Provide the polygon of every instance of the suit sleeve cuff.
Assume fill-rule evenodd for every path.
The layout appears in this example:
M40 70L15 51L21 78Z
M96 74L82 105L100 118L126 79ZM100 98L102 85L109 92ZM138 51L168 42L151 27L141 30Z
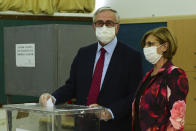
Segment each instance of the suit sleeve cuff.
M111 110L112 109L107 108L107 109L110 113L112 117L113 120L114 118L114 116Z

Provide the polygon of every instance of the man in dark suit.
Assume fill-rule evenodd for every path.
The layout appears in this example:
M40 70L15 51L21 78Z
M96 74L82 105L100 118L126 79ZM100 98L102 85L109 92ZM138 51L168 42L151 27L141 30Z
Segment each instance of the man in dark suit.
M124 44L117 40L116 33L117 35L120 25L120 17L116 11L108 7L104 7L97 10L94 15L93 20L93 27L97 36L98 42L88 46L80 48L73 62L71 67L70 76L65 85L56 90L52 95L46 93L40 96L40 104L45 105L47 100L52 96L56 100L55 104L63 103L73 98L76 98L76 104L83 105L89 105L90 107L99 106L106 108L105 112L101 113L100 131L131 131L131 106L134 95L138 84L142 77L142 61L140 53L127 45ZM95 85L98 86L98 95L94 91ZM96 67L98 63L103 66ZM103 56L102 53L102 49L104 51ZM100 62L101 57L103 57L101 62ZM95 74L99 74L96 77Z

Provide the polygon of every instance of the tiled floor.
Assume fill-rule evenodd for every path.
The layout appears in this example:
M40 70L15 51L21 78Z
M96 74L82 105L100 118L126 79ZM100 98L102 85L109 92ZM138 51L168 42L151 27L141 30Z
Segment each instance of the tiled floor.
M5 111L6 110L0 109L0 131L7 131L6 120L6 115Z

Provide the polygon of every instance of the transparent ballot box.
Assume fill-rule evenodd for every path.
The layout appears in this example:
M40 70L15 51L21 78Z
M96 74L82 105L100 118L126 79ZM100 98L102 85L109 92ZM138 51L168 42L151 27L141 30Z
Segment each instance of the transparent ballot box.
M2 107L6 110L7 114L8 131L99 131L100 129L100 119L99 121L100 114L104 109L105 108L97 107L91 108L87 106L74 105L64 104L66 105L61 105L50 107L42 107L40 104L36 103L26 103L24 104L15 104L5 105Z

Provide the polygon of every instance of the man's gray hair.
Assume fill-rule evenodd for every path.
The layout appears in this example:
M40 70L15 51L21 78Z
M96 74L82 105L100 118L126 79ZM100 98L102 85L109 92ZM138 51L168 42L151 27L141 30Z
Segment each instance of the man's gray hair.
M120 17L117 11L113 9L110 7L102 7L98 9L94 14L93 18L93 22L95 22L95 18L97 15L98 14L102 12L102 11L106 11L107 10L111 11L115 14L116 18L116 22L119 23L120 23Z

